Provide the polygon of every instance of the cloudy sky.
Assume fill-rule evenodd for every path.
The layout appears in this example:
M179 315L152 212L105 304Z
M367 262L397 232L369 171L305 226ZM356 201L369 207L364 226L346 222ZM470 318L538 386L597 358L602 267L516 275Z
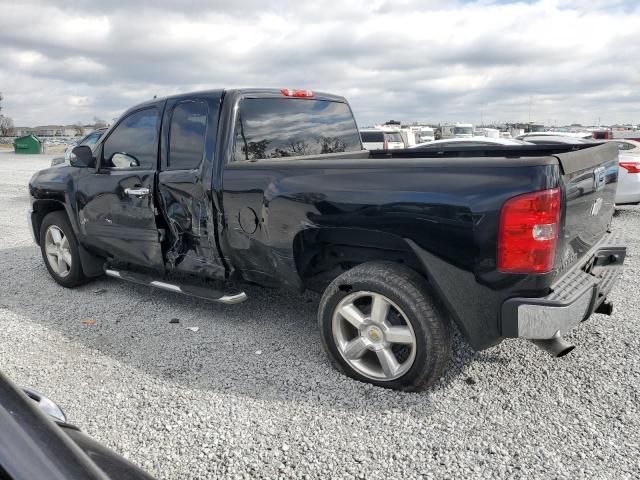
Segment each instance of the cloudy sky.
M154 96L207 88L253 86L308 88L341 94L349 98L359 123L364 126L389 119L432 121L528 121L531 106L531 120L548 123L640 122L640 0L317 0L312 2L277 0L98 0L0 0L0 90L5 96L3 113L13 118L16 126L87 121L96 116L110 121L129 106Z

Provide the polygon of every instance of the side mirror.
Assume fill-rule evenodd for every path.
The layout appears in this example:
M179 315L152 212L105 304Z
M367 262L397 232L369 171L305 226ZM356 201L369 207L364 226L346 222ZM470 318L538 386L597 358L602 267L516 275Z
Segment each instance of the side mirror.
M71 166L82 168L86 168L95 167L96 163L96 160L90 147L85 145L81 145L73 148L72 153L69 160Z
M27 396L37 404L41 411L51 417L55 420L62 423L66 423L67 421L65 414L59 406L47 397L37 391L27 387L23 387L22 390Z
M114 168L134 168L140 166L138 159L131 155L126 153L114 153L111 158L111 163Z

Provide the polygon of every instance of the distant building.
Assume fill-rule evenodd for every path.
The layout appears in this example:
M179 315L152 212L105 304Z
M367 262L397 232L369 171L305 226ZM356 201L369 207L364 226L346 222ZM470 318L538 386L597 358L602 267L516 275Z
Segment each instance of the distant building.
M79 135L84 135L95 128L89 125L79 127L74 125L43 125L45 126L28 127L16 126L13 131L15 136L20 136L32 134L41 137L71 137Z

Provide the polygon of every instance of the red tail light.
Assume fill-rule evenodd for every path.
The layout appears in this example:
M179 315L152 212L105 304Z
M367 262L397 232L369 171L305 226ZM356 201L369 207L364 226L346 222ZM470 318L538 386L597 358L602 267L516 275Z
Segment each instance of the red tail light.
M640 173L640 162L619 162L619 166L625 169L629 173L631 174L636 173Z
M502 208L498 238L497 267L499 271L510 273L547 273L553 269L559 228L561 201L560 189L556 188L526 194L514 197L506 201Z
M284 88L280 90L283 95L293 97L310 98L314 96L314 94L312 91L299 89L292 89Z

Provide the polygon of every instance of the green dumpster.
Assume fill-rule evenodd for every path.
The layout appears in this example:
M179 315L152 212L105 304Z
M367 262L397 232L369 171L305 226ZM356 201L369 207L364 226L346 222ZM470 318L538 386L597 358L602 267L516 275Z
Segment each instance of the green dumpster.
M24 135L26 136L19 137L14 140L14 149L15 153L20 154L38 154L42 152L42 143L36 136L32 135Z

